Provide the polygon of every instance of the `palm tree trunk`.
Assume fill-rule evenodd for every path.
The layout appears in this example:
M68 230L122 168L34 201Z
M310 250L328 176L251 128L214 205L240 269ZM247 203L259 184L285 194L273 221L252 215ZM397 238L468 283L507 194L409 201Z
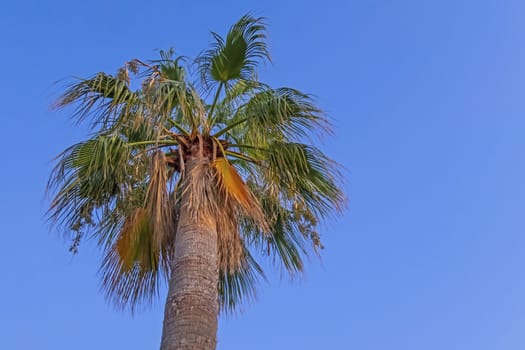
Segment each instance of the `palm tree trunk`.
M216 348L216 338L219 306L218 301L218 265L217 232L215 218L202 215L191 215L188 206L190 193L186 190L181 199L181 205L179 221L175 242L175 249L165 311L161 344L161 350L181 350L185 349L202 350L212 350ZM192 162L187 162L187 174L191 174Z

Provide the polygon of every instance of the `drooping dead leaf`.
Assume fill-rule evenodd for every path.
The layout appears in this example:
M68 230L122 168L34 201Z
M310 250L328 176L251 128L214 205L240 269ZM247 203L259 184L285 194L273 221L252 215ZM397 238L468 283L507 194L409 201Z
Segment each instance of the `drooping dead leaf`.
M215 169L218 183L220 188L224 193L227 201L232 197L236 203L244 214L251 218L251 219L264 233L269 231L268 225L261 207L254 195L251 192L242 178L237 172L233 165L225 158L217 158L212 164L213 168Z

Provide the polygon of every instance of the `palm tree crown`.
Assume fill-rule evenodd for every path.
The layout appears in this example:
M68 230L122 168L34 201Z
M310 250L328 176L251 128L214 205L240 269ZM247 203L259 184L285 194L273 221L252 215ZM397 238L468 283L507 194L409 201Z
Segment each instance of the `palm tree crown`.
M57 107L74 106L74 117L79 121L90 121L91 137L66 149L57 159L57 164L49 180L49 188L53 194L48 216L64 232L73 233L73 249L84 234L95 237L104 253L101 271L103 289L117 305L134 307L140 302L153 300L164 280L169 278L180 212L180 198L187 193L191 215L210 215L214 217L217 233L220 304L224 310L232 310L244 296L254 296L257 279L264 273L254 258L268 255L292 274L302 270L304 255L322 246L317 231L320 221L342 210L344 195L340 189L338 165L316 148L314 134L330 133L330 125L310 96L291 88L272 88L257 79L256 71L259 63L269 59L263 19L244 16L232 27L224 38L212 32L214 43L191 63L184 57L175 57L172 50L160 53L160 59L146 62L135 59L128 62L114 75L99 73L88 79L76 79L66 90L57 103Z

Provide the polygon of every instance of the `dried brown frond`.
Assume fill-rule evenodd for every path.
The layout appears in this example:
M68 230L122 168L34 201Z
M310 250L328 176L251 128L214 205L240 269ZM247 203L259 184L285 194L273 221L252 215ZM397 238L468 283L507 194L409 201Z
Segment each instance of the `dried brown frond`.
M216 215L218 240L219 260L219 269L227 273L232 273L238 271L244 259L245 249L239 230L238 218L241 216L233 201L224 199L220 201L223 203L221 214Z
M113 248L118 253L118 257L123 270L129 271L137 261L146 268L151 268L152 262L149 256L144 256L143 249L140 244L148 243L149 240L147 236L151 231L151 223L144 208L137 208L126 220L119 234L119 236Z
M173 233L175 228L174 226L172 202L169 194L167 185L168 181L168 170L166 164L166 157L164 153L159 151L154 153L150 169L150 181L147 193L145 206L151 218L151 222L154 236L154 243L156 247L161 247L167 236Z
M151 221L147 211L143 208L136 208L125 221L115 243L107 248L101 268L102 276L102 289L115 301L117 306L122 307L129 303L132 310L138 301L145 297L151 298L155 293L158 281L157 276L160 272L159 266L160 250L153 248Z
M259 203L246 184L234 167L226 158L217 158L212 164L215 171L216 182L219 186L220 191L224 194L225 200L234 202L233 207L237 207L238 211L246 216L263 232L270 232L269 226L263 211Z
M221 271L232 273L238 270L241 266L244 256L244 246L239 231L239 220L242 216L242 209L232 195L227 194L218 183L217 172L215 168L207 159L201 161L197 160L193 160L189 163L185 179L185 184L184 189L189 197L187 203L190 215L201 220L205 219L213 222L211 223L216 225L218 237L219 267Z
M205 159L199 160L193 158L190 162L186 163L186 173L184 178L183 191L184 191L183 195L188 195L188 199L187 203L189 212L192 217L201 219L216 215L219 211L219 205L217 199L217 192L214 185L214 176L210 169L209 161Z
M104 259L100 270L102 274L102 288L108 297L112 299L118 307L130 306L132 313L139 302L145 300L152 301L158 292L159 284L163 277L166 281L169 274L169 264L171 256L171 241L166 241L160 247L154 243L154 238L151 218L148 211L144 208L136 208L125 221L114 244L106 248ZM171 240L171 236L165 238Z

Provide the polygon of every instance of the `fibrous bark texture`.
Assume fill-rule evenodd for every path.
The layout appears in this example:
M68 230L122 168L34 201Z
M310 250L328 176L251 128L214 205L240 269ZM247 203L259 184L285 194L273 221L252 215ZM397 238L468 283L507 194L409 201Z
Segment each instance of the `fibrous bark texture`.
M175 243L175 248L164 318L161 350L212 350L216 348L217 321L219 308L218 295L218 265L217 232L216 222L209 211L196 212L192 205L191 188L182 193L180 214ZM186 168L188 181L192 181L191 176L195 176L191 160Z

